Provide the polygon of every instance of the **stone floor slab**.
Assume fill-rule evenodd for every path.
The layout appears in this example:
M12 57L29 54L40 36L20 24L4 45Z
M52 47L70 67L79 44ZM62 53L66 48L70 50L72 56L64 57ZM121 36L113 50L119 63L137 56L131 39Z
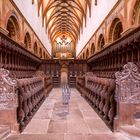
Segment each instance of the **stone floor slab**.
M68 126L68 133L79 134L89 134L92 132L90 130L86 124L84 120L80 119L74 119L66 121L68 122L67 126L68 124L67 128Z
M46 110L41 110L36 113L34 117L34 119L51 119L53 110L48 110L44 109Z
M23 134L17 135L13 135L8 137L7 140L129 140L120 133L112 133L102 120L91 107L84 98L80 95L78 91L74 88L71 89L71 96L69 106L63 105L62 100L62 92L61 88L54 88L41 106L30 122L22 133Z
M57 121L51 120L49 124L48 131L48 133L66 133L67 131L67 122L65 121Z
M23 134L46 134L48 129L48 127L50 120L44 119L43 120L39 119L32 119L23 132Z
M65 134L64 136L64 140L84 140L85 139L83 135L81 134L75 134L71 133L73 134Z
M112 131L105 125L103 121L98 118L99 119L96 118L94 119L85 119L85 121L88 126L92 132L93 133L112 133Z
M96 112L95 112L88 110L80 110L82 114L84 119L90 119L99 118L99 117Z
M8 138L5 140L64 140L64 134L52 133L48 133L50 134L28 134L14 135L12 137L12 135Z

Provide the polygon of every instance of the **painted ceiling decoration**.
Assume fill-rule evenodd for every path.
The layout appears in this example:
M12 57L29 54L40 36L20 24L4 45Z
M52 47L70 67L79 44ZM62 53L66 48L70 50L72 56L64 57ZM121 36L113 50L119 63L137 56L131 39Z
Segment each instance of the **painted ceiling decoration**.
M63 36L71 38L71 39L74 43L75 47L80 36L80 32L82 32L83 24L84 21L86 26L86 23L87 11L89 11L89 15L91 15L91 1L93 0L36 0L37 2L38 6L38 14L42 14L43 23L42 23L46 28L46 30L51 41L52 44L58 37ZM94 0L95 4L97 4L97 0ZM34 4L35 0L33 0L32 1L33 5Z

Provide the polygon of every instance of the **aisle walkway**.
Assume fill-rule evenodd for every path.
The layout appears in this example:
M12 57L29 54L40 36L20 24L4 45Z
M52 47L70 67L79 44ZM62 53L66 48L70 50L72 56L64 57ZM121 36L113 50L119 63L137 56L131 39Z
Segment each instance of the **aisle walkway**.
M57 88L52 90L49 96L42 105L31 121L22 133L23 134L10 136L7 140L129 140L125 137L124 137L119 133L112 133L109 129L104 123L98 116L85 100L81 97L79 93L76 89L72 89L71 94L71 98L69 108L69 113L67 113L68 111L68 107L62 104L61 88Z

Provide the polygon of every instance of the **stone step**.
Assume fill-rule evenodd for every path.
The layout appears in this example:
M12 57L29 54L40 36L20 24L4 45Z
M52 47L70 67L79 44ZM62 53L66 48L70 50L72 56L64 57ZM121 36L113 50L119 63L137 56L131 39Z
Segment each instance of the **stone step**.
M10 134L10 130L9 126L0 126L0 140L1 140L5 138Z
M139 128L140 128L140 119L135 119L135 126Z
M123 134L132 140L140 140L140 128L133 126L122 126L120 132L121 130L122 135Z

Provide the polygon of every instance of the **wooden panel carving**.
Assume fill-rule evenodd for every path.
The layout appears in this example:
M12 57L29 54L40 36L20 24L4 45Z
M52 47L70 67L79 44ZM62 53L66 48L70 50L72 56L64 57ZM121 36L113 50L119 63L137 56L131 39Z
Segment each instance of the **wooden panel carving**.
M124 65L123 70L121 72L117 72L115 73L116 81L116 91L115 95L116 99L118 102L133 103L140 103L140 72L139 74L138 69L137 65L136 65L132 62L128 62L128 64Z
M124 65L129 62L133 62L137 64L139 69L140 69L140 46L139 48L140 40L140 27L137 27L130 32L126 34L119 39L105 47L103 50L97 53L88 59L87 62L88 63L90 67L90 71L94 72L98 77L111 78L115 79L115 72L120 71L121 71Z
M15 80L11 79L11 77L9 75L9 71L2 68L0 70L0 109L12 108L16 108L18 105L17 88L17 84Z

